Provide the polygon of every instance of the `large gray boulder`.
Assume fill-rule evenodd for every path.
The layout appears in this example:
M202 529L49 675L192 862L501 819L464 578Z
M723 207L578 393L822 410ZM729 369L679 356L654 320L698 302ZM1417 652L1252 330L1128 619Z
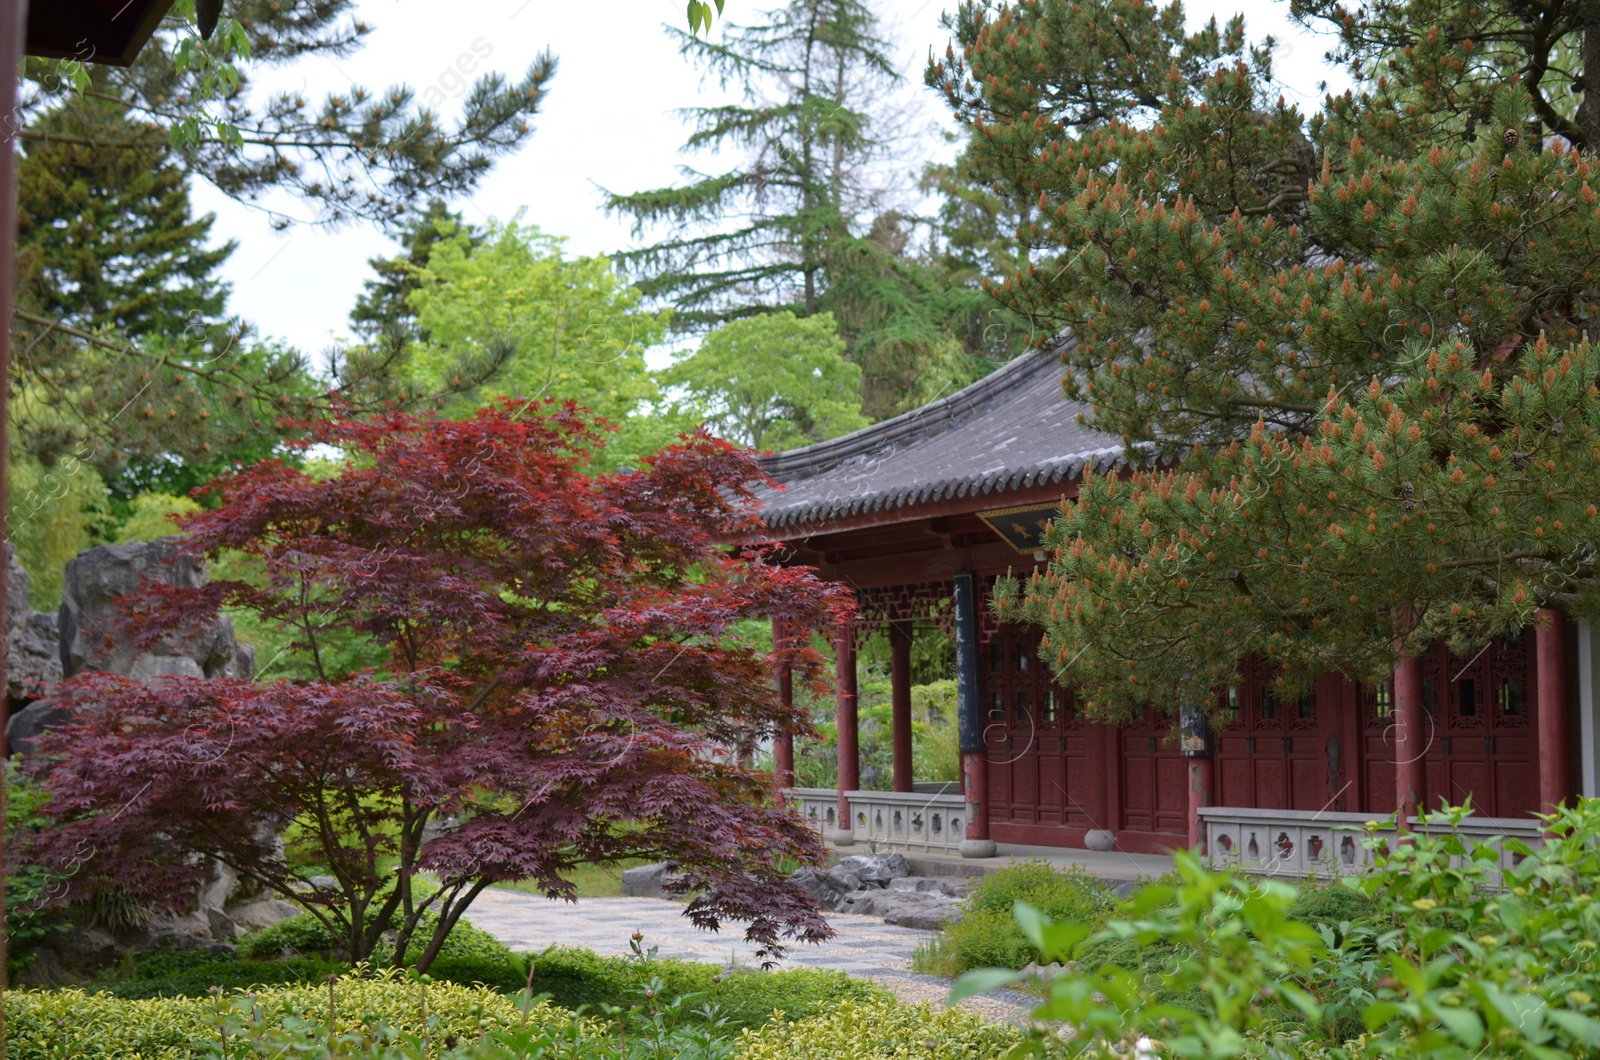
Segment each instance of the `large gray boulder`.
M889 924L924 930L936 930L944 925L961 919L961 909L954 898L933 892L899 891L876 889L867 889L848 896L838 907L837 912L881 917Z
M677 871L677 864L671 860L632 867L623 871L621 878L621 890L624 895L632 897L678 898L683 895L669 888L682 878Z
M47 728L61 724L68 719L67 711L55 707L55 699L47 698L34 701L10 717L5 728L7 746L11 752L24 756L32 754L37 737Z
M30 611L30 576L17 560L13 544L6 542L5 547L5 633L7 652L6 692L12 702L22 702L48 694L50 687L62 677L57 616L52 612Z
M840 859L836 870L856 875L866 884L885 888L893 880L911 875L910 866L904 855L898 853L854 855Z
M61 666L65 677L82 670L104 671L148 680L171 675L242 678L253 677L253 652L238 646L230 619L223 615L204 629L170 637L154 652L140 651L119 621L117 599L152 581L184 588L202 588L208 577L203 559L184 553L176 536L151 541L102 546L84 551L65 565L60 621Z

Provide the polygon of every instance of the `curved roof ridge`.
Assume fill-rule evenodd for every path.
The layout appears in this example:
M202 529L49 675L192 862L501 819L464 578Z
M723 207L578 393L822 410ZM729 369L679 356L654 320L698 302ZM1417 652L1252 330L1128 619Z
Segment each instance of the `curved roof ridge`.
M989 403L1003 398L1020 377L1027 377L1050 366L1060 367L1060 346L1045 350L1028 350L953 394L842 436L761 457L763 468L775 478L781 479L823 472L850 459L960 421Z

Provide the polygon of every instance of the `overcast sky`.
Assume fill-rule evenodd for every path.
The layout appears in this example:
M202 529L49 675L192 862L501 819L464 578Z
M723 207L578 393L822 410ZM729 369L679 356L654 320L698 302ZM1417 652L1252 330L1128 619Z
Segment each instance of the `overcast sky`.
M627 224L602 212L600 187L629 192L674 183L684 129L674 111L717 99L716 86L704 86L661 27L684 20L682 0L625 0L606 4L541 0L472 0L444 6L434 0L361 0L359 16L375 28L364 51L343 60L312 59L262 83L301 90L314 98L358 84L377 89L404 82L421 94L432 85L458 97L451 68L461 54L489 52L479 69L494 67L518 78L540 51L549 48L560 62L531 138L519 153L502 159L475 194L452 204L470 221L510 218L521 209L524 221L566 238L572 254L605 253L632 244ZM372 226L346 226L332 232L301 224L274 233L264 212L233 203L202 182L194 189L197 208L217 214L216 235L241 244L223 271L233 286L232 309L270 335L317 355L347 333L347 314L368 273L367 258L394 253L393 244ZM938 18L955 0L876 0L899 47L898 61L924 111L929 134L905 153L908 166L949 155L955 150L936 135L945 118L941 103L919 85L930 45L942 53L947 40ZM1280 39L1276 73L1302 106L1317 100L1317 81L1331 77L1321 58L1329 42L1301 32L1287 22L1287 3L1253 0L1214 9L1220 17L1243 9L1253 39L1269 33ZM738 20L761 9L752 0L728 0L728 14ZM309 216L309 211L285 199L274 204L289 214ZM1192 23L1213 13L1204 4L1187 8Z

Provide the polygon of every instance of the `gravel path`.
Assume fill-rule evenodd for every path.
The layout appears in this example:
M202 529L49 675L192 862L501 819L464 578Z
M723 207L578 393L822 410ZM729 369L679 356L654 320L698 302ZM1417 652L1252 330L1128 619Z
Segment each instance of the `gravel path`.
M568 903L508 890L490 889L475 899L467 918L515 951L539 951L556 944L579 947L614 956L630 953L629 938L635 930L643 932L645 947L656 946L660 957L756 966L755 947L745 942L738 925L729 925L722 933L701 932L682 916L683 903L649 898L594 898ZM876 918L833 913L828 918L838 935L827 944L791 946L782 966L837 969L880 984L907 1003L927 1001L944 1008L950 980L911 971L911 958L918 945L931 939L933 933L888 925ZM1015 991L1001 990L965 1000L961 1005L994 1020L1024 1021L1036 999Z

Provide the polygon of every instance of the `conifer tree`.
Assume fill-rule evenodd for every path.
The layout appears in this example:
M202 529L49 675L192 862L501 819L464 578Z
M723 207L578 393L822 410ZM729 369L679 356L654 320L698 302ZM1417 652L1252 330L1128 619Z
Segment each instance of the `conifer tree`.
M928 74L971 127L973 165L1035 198L1030 259L993 292L1062 346L1068 392L1090 404L1092 423L1124 438L1137 462L1164 461L1132 479L1092 478L1055 528L1050 573L1002 595L1001 605L1046 625L1048 655L1095 711L1114 718L1169 692L1206 696L1251 652L1280 665L1291 686L1329 669L1381 680L1397 657L1442 636L1465 648L1533 622L1541 606L1583 615L1600 609L1595 580L1596 496L1600 494L1600 355L1589 347L1600 312L1600 220L1582 71L1554 72L1551 56L1583 51L1593 4L1378 2L1347 11L1305 2L1302 18L1332 18L1357 86L1307 118L1276 95L1266 49L1248 46L1240 20L1186 34L1182 11L1127 0L1041 1L1010 5L966 4L956 16L957 44ZM1582 96L1570 121L1549 100L1573 88Z
M871 169L886 142L872 105L899 81L873 10L861 0L792 0L758 25L725 24L718 43L674 28L682 52L723 86L736 85L743 96L739 103L690 109L686 115L693 129L684 149L741 152L744 161L723 173L706 174L684 167L684 185L609 196L609 210L633 218L637 235L664 228L664 240L626 257L647 296L671 299L679 327L702 327L769 310L788 308L803 316L818 312L828 288L829 246L845 237L875 197Z

